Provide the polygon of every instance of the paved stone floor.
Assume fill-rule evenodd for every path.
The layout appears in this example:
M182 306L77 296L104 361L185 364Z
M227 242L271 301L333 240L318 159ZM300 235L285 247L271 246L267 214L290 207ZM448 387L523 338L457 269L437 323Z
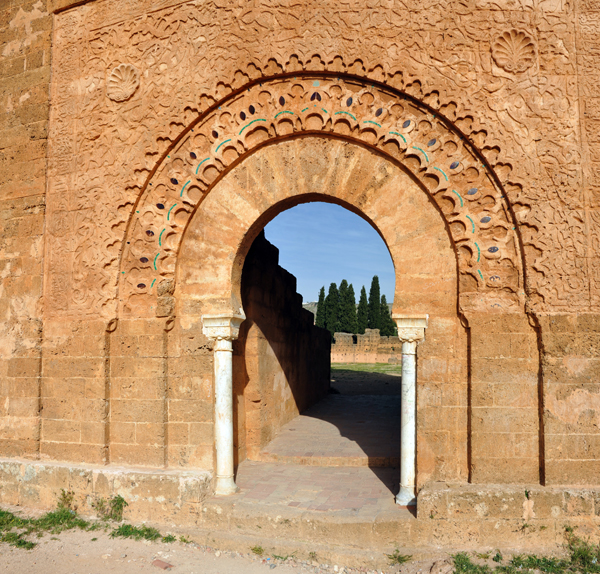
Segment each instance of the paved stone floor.
M362 373L359 390L364 393L372 389L378 395L357 394L357 381L353 379L344 385L344 376L336 375L335 391L282 428L278 436L264 448L258 461L245 461L239 466L236 481L242 492L235 496L237 503L266 505L292 509L348 515L372 521L381 512L408 513L395 505L394 496L398 492L399 472L400 418L400 397L393 391L387 390L390 378L368 373ZM397 389L399 380L395 378Z
M240 494L236 495L238 502L251 503L272 506L284 506L295 509L321 512L328 511L343 511L341 513L372 520L382 511L396 510L394 495L398 489L399 469L389 468L341 467L321 467L246 461L240 465L236 481L241 490Z
M275 438L260 453L260 461L290 463L315 466L348 466L399 467L400 431L400 396L389 396L329 394L328 396L283 427Z

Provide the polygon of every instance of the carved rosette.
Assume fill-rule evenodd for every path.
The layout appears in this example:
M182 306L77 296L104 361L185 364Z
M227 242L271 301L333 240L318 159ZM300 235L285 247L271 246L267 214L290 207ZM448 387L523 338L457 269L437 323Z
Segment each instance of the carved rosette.
M497 37L492 44L492 55L498 66L511 73L520 73L525 71L534 65L536 57L536 51L535 42L529 34L521 30L511 29L503 33Z
M109 98L115 101L120 102L127 100L135 93L140 84L140 74L137 68L131 64L121 64L113 69L107 80L107 94Z

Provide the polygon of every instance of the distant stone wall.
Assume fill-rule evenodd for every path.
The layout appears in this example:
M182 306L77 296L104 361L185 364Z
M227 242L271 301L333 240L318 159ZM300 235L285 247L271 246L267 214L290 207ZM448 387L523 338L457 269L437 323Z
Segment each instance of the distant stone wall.
M364 335L354 335L346 333L334 333L334 343L331 348L331 362L336 363L390 363L401 362L401 344L398 337L392 337L380 336L380 329L366 329Z
M281 427L327 394L330 382L330 337L327 331L315 326L313 315L302 308L302 298L296 291L296 278L278 265L278 249L268 242L261 231L247 256L242 275L242 298L246 319L242 325L239 338L234 344L234 392L238 463L247 458L253 459L274 436Z

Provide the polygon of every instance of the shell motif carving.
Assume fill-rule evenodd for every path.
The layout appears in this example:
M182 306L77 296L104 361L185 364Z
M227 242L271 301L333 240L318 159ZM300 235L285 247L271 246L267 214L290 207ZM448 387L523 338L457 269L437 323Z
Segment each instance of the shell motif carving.
M495 61L500 67L509 72L516 73L523 72L535 64L536 54L535 42L532 37L524 31L513 29L503 33L496 38L492 45L492 55Z
M137 68L130 64L121 64L113 69L107 81L107 94L110 99L119 102L129 99L135 92L139 86L140 82L140 74Z

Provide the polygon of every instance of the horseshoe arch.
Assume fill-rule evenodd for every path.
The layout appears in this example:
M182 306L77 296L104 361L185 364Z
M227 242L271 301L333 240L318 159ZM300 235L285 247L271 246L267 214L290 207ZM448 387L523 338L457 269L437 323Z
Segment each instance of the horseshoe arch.
M464 136L455 124L412 97L387 86L323 72L256 81L202 113L181 135L158 164L146 183L129 221L119 274L119 303L121 316L154 316L161 283L174 279L183 236L194 214L225 174L259 148L288 139L318 135L350 141L381 154L402 168L427 194L444 219L456 256L459 279L459 304L462 310L524 309L523 269L517 226L498 179L475 145ZM239 312L239 283L232 276L229 297L224 293L215 294L213 312ZM231 273L235 273L236 265L229 264Z

